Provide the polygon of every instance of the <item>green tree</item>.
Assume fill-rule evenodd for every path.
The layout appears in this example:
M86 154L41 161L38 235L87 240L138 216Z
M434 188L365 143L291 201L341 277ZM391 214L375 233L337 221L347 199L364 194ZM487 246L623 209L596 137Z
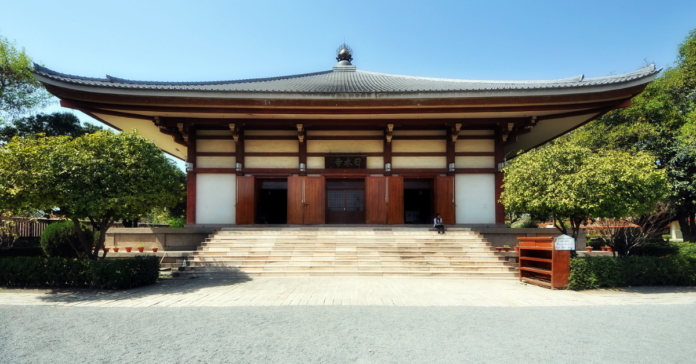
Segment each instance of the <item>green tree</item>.
M573 133L574 140L581 145L597 150L608 148L630 152L646 152L651 154L659 167L664 169L672 189L666 201L673 207L675 218L679 222L685 241L696 242L696 30L693 30L680 47L675 66L666 70L661 76L648 86L643 93L633 99L631 107L614 111Z
M669 190L664 171L658 169L652 156L642 152L633 154L619 151L605 150L594 152L589 148L577 146L567 137L538 149L532 150L513 159L504 170L504 191L500 198L507 210L518 211L537 216L552 216L556 228L564 234L577 238L581 226L590 219L603 217L616 218L641 215L650 212L655 205Z
M42 133L46 136L68 136L77 137L86 134L90 134L102 130L102 127L91 124L82 125L77 117L71 113L63 112L58 112L51 114L40 114L23 118L16 119L9 123L0 127L0 144L7 144L14 136L25 137L35 135Z
M46 210L57 209L58 213L73 221L85 255L91 259L97 259L104 244L107 229L116 221L123 218L130 219L147 214L156 206L170 207L176 204L180 195L181 187L176 167L167 159L155 144L134 132L113 133L108 130L75 138L63 136L15 138L0 150L0 209L13 211L31 209ZM95 243L95 252L91 251L90 233L83 230L80 220L89 220L94 231L100 231L99 238Z
M38 81L37 82L29 70L33 65L31 58L25 53L24 49L18 50L14 44L9 42L7 38L0 36L0 121L2 121L3 117L11 119L48 105L52 97Z

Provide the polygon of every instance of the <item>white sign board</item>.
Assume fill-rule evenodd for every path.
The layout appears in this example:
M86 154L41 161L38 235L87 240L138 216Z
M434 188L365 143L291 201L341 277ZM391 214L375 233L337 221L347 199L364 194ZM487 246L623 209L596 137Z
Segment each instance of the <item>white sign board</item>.
M566 235L561 235L555 238L555 250L575 250L575 239L570 236Z

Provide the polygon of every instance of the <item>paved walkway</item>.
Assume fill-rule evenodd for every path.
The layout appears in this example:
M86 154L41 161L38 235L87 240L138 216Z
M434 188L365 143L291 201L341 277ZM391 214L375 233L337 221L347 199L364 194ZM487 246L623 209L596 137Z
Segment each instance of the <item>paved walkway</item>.
M497 307L582 306L654 304L696 304L696 287L643 287L618 290L571 291L563 290L551 290L510 280L441 279L433 278L332 278L258 278L251 280L232 280L203 278L183 280L166 279L155 285L124 291L64 290L26 290L0 289L0 305L37 305L103 307L217 307L240 306L323 305L372 306L464 306Z

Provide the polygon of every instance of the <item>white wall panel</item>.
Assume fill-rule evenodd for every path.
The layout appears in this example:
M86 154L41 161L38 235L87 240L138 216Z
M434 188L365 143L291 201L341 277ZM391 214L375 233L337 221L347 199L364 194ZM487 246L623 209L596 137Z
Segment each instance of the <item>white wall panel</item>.
M383 146L384 142L381 140L307 140L307 152L310 153L379 153L383 151Z
M196 143L196 147L198 152L235 152L236 146L234 140L206 139L199 139Z
M455 179L456 224L495 224L495 174L456 174Z
M495 168L495 160L493 156L460 156L455 158L455 164L456 168Z
M392 169L399 168L447 168L446 157L392 157Z
M245 153L266 153L270 152L279 153L281 152L286 153L299 153L299 140L245 140Z
M236 157L196 157L196 168L235 168Z
M196 174L196 224L234 224L236 220L235 218L236 206L236 175L232 174Z
M492 139L459 139L455 144L455 152L495 152L495 141Z
M299 168L299 157L245 157L245 163L244 168L295 168L293 169Z
M399 152L409 153L420 152L446 152L447 146L446 140L398 140L396 139L392 141L392 152L396 153Z

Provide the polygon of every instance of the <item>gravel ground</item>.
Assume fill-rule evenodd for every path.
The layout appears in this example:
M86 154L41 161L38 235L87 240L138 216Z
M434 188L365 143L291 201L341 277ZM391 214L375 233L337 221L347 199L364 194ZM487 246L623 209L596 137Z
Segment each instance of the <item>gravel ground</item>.
M0 363L370 363L695 363L696 321L692 318L696 305L630 305L632 306L523 308L440 307L340 307L335 306L192 308L74 308L42 306L0 306Z

